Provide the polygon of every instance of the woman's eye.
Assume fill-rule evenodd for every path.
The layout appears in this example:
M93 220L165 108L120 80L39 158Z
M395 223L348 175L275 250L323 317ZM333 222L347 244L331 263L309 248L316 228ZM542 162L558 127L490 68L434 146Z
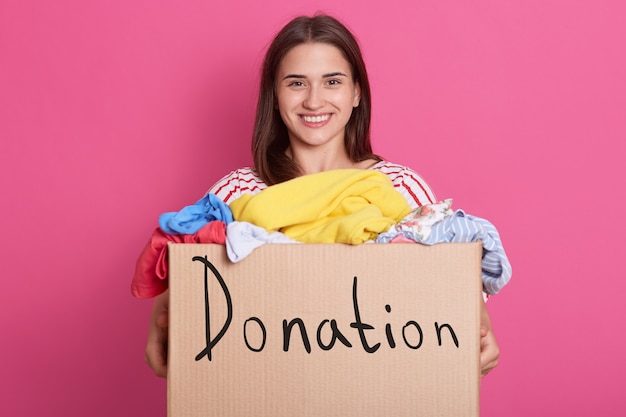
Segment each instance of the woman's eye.
M340 80L333 79L328 81L328 85L335 86L341 84Z
M299 81L292 81L292 82L288 84L288 86L293 87L300 87L304 85L303 82Z

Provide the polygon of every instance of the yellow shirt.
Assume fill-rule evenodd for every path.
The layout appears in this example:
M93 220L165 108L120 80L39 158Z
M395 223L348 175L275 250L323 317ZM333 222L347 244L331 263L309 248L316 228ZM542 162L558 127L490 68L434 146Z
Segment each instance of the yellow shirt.
M396 190L388 177L379 171L355 169L339 169L303 176L267 188L256 195L246 194L229 204L235 221L248 222L264 228L269 232L279 231L296 240L309 243L340 243L359 244L374 238L402 219L410 212L410 206L402 195Z

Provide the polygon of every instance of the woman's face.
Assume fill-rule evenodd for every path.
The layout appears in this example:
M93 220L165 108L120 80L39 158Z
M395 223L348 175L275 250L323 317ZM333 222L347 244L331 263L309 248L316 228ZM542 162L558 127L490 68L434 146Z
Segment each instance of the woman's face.
M358 106L360 98L360 86L353 82L352 71L348 62L337 47L322 43L306 43L293 48L285 55L278 68L276 84L277 105L282 119L287 127L291 146L303 148L318 147L344 147L345 127L350 118L353 108Z

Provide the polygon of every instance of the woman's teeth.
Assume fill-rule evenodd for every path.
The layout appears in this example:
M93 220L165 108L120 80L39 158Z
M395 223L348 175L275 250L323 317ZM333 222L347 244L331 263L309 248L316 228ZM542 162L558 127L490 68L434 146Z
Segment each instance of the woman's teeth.
M329 114L325 114L327 115L313 116L303 116L304 121L310 123L319 123L328 120L330 116Z

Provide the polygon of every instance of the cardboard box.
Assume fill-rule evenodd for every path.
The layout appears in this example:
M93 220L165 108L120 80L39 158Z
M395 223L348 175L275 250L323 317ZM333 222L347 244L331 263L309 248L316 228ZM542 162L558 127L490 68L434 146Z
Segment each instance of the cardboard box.
M168 417L247 416L261 417L352 416L477 416L479 412L479 317L481 290L481 243L426 245L413 244L366 244L355 246L336 244L265 244L239 263L231 263L227 258L224 246L204 244L171 244L169 248L170 280L170 332L168 390Z

